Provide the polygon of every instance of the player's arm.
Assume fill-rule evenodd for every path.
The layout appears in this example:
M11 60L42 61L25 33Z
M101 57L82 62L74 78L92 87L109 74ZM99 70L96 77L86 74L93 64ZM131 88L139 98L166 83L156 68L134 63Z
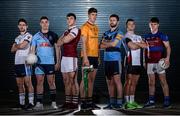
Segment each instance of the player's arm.
M148 44L146 42L143 41L135 43L140 47L143 48L147 48L148 46Z
M60 65L60 60L61 52L60 48L55 42L55 46L56 58L56 63L59 63Z
M115 40L113 41L108 42L104 41L101 42L105 45L106 48L112 47L115 47L118 43L119 41L123 39L123 36L122 35L118 33Z
M29 41L25 40L23 42L19 44L15 44L15 47L18 49L22 49L26 47L28 45Z
M86 44L87 38L83 36L81 36L82 42L82 47L83 57L83 61L85 65L87 62L87 66L89 62L88 63L88 58L86 52Z
M11 52L13 53L17 51L17 48L15 47L16 43L13 43L13 44L11 48Z
M75 37L70 34L68 34L68 35L63 37L62 35L58 40L57 44L58 46L62 46L64 43L68 43L74 39Z
M106 39L103 38L100 43L99 48L102 49L106 49L107 47L104 43L103 45L103 41Z
M168 64L170 64L169 60L170 60L171 49L169 41L163 41L163 43L166 49L166 56L165 60L166 64L170 65Z

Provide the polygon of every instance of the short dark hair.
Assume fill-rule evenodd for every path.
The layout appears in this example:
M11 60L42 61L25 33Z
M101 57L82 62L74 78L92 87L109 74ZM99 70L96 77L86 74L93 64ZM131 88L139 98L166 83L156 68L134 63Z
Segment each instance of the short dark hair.
M129 18L131 19L127 19L126 24L127 25L129 21L135 22L134 21L136 20Z
M76 21L76 15L73 13L68 13L66 17L68 17L73 16Z
M27 26L27 22L24 18L20 18L18 21L18 26L20 22L24 22Z
M89 14L93 13L97 13L98 12L96 8L89 8L88 13Z
M47 16L42 16L40 19L40 21L44 19L45 19L49 20Z
M115 17L117 20L118 22L119 20L119 16L116 14L112 14L111 16L110 14L109 20L111 17Z
M154 23L158 23L159 25L159 19L156 17L152 17L150 20L150 22Z

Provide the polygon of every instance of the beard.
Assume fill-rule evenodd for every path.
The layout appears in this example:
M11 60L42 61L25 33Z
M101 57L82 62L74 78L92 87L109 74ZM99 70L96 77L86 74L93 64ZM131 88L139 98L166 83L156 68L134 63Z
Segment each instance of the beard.
M21 28L20 27L20 32L25 32L25 29Z
M111 23L110 26L112 28L114 28L118 25L116 24L115 24Z

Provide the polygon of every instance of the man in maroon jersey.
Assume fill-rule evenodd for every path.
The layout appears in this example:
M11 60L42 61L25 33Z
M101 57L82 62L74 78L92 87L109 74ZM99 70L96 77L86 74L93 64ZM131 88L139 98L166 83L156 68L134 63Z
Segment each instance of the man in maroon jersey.
M62 107L62 108L69 109L74 109L78 108L78 100L79 90L79 86L77 82L77 71L78 67L77 60L77 45L80 39L80 28L79 30L76 26L76 16L74 13L71 13L67 14L67 19L68 29L66 29L63 35L59 38L58 43L59 46L62 46L63 50L61 62L61 70L65 87L65 97L66 99L64 104Z

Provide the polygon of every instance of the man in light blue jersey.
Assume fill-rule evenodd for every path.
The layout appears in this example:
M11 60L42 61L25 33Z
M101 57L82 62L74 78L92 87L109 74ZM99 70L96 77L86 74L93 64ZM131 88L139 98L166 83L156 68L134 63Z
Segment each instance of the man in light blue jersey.
M43 88L44 81L44 77L47 76L47 78L49 86L50 94L50 98L52 102L51 106L53 109L57 109L58 108L56 104L56 94L55 75L55 70L58 70L60 67L60 62L59 56L60 50L57 46L56 44L58 39L58 35L51 31L49 31L49 21L47 17L46 16L42 16L44 17L41 17L40 22L41 30L34 35L33 38L31 48L31 53L33 53L37 55L38 59L38 61L35 68L35 72L37 81L36 90L37 99L36 106L33 108L36 110L42 110L43 108L43 98L44 86ZM54 52L54 48L55 46L56 56L56 65L55 63Z
M103 108L106 109L111 109L113 108L118 109L122 107L122 86L121 79L120 77L122 68L121 65L121 56L120 47L122 43L123 35L123 33L119 30L118 26L119 22L119 18L118 15L114 14L112 14L109 18L109 20L110 30L106 31L103 36L100 46L100 48L105 50L104 55L105 73L106 78L107 82L110 99L109 105ZM115 95L115 90L117 93L117 98ZM117 90L114 89L116 88Z

